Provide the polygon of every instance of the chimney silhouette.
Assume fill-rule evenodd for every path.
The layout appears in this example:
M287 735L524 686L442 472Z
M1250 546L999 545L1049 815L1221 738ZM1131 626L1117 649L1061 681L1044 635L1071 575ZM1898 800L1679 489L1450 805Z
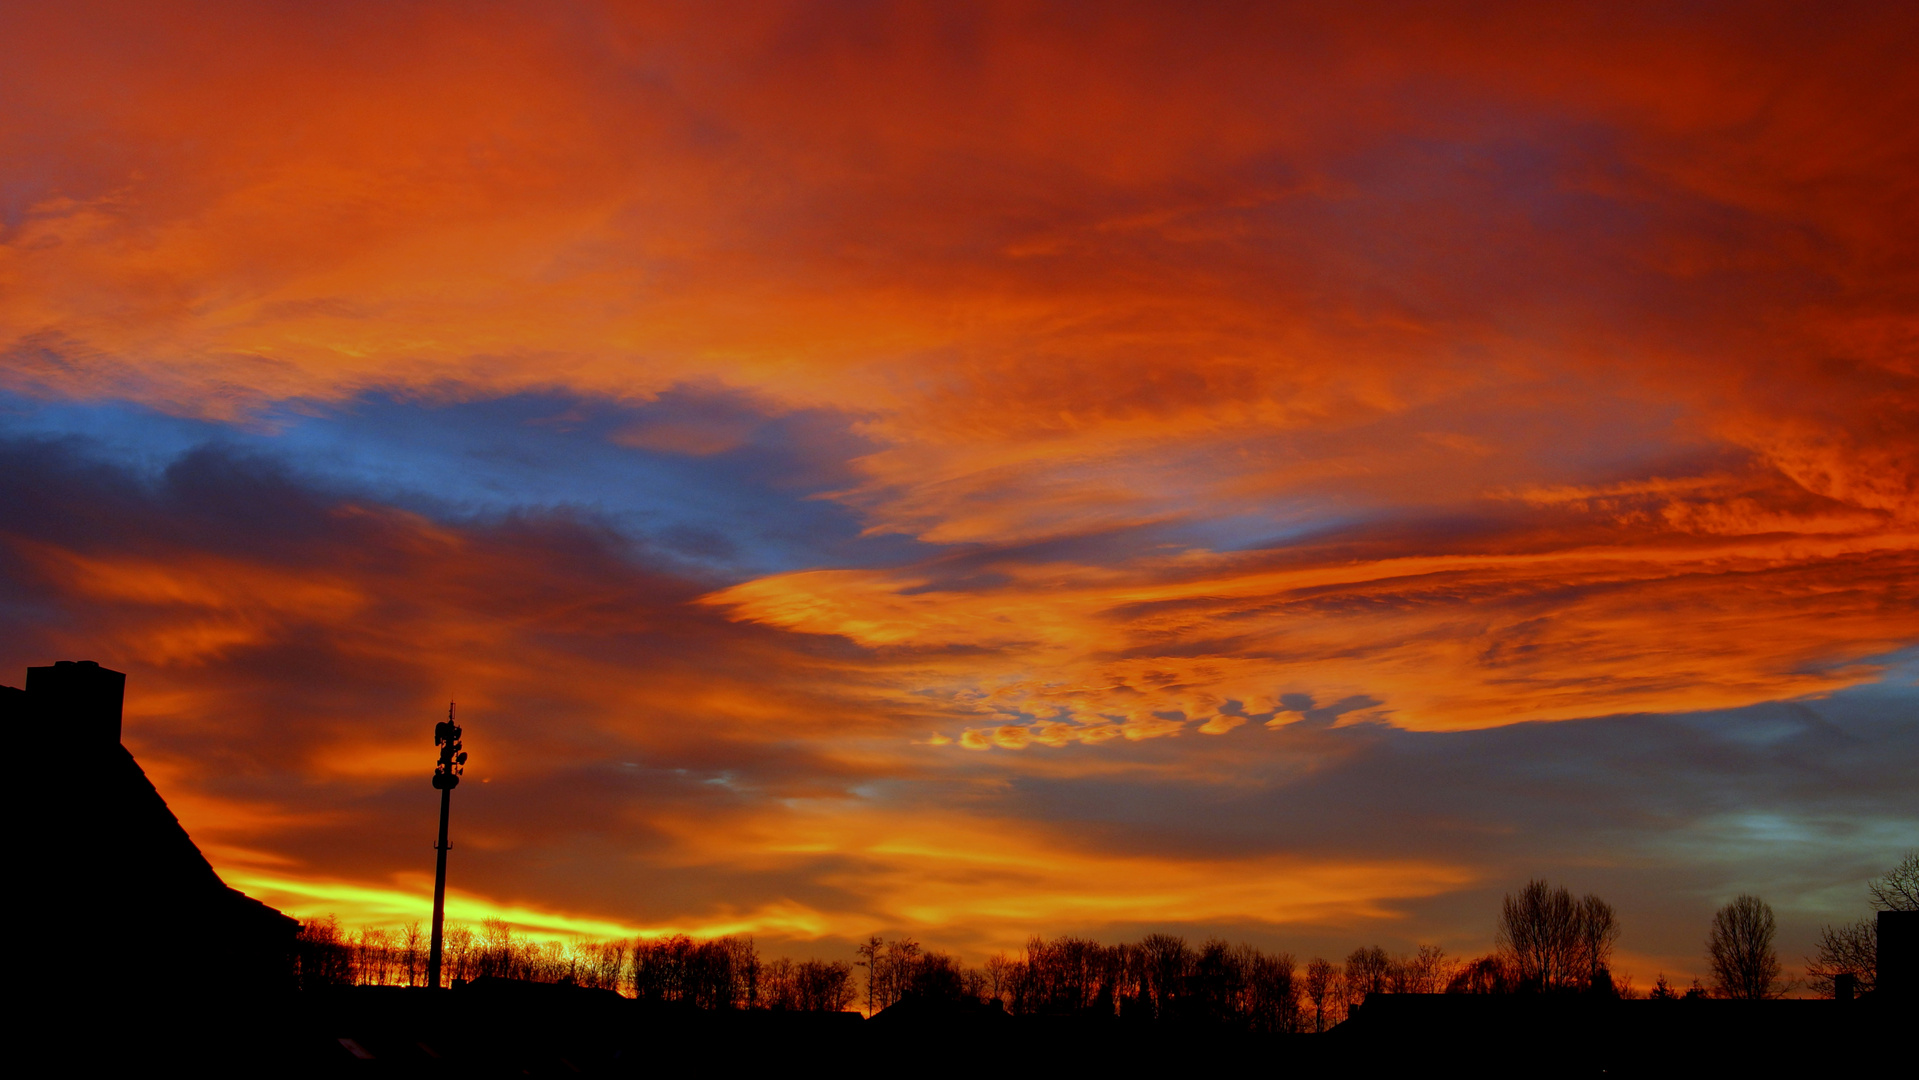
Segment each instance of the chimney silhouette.
M42 725L40 735L55 744L93 749L116 747L121 741L125 674L101 667L96 661L58 661L54 665L28 668L25 692L36 708Z

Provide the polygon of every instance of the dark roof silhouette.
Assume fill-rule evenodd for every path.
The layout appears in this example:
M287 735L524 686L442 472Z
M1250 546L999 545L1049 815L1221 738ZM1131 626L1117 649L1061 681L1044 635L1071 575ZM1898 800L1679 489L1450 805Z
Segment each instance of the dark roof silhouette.
M1877 994L1909 1002L1919 998L1919 910L1883 910L1876 913L1876 974Z
M105 970L122 970L130 963L162 984L241 990L288 986L297 921L224 884L120 739L125 676L88 660L29 668L26 688L0 687L0 727L12 734L16 754L14 791L28 832L22 874L27 907L49 932L37 935L48 952L38 969L83 990Z

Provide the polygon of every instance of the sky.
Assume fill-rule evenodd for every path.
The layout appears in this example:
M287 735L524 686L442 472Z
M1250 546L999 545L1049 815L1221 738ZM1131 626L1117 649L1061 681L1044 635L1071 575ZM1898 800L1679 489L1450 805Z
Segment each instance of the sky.
M1042 933L1121 939L1157 929L1338 958L1359 944L1487 952L1500 896L1539 876L1612 901L1624 926L1617 966L1638 980L1699 974L1712 910L1744 891L1773 903L1790 967L1919 837L1919 130L1919 10L1884 4L540 4L77 3L9 8L0 66L0 682L55 659L93 659L129 674L125 740L227 881L292 913L374 925L423 917L432 885L432 726L455 699L473 761L453 803L452 918L504 915L532 934L753 933L765 951L844 960L866 934L906 935L973 961Z

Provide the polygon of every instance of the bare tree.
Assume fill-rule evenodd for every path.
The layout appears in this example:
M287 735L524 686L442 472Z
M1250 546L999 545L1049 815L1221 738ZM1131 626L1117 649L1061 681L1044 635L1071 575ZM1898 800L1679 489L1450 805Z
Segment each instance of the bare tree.
M1112 983L1117 973L1114 969L1115 952L1097 942L1068 935L1048 941L1036 936L1029 940L1021 979L1014 996L1015 1011L1028 1014L1072 1014L1088 1010L1111 1009L1115 1006Z
M919 943L910 938L903 938L896 941L888 942L878 970L883 976L880 985L879 1008L883 1009L899 1000L910 988L912 978L917 968L921 951Z
M798 1010L798 988L795 976L795 966L790 959L782 957L769 962L763 966L761 1004L766 1008L777 1011Z
M785 957L762 964L759 1003L761 1007L779 1011L835 1012L845 1010L857 994L852 978L852 965L843 961L831 962L808 960L796 963Z
M1613 907L1595 895L1587 894L1579 903L1577 927L1579 953L1578 966L1584 970L1579 973L1589 985L1598 978L1600 971L1609 969L1613 951L1621 931Z
M362 927L355 939L355 955L359 984L364 985L388 985L391 981L394 958L388 931L384 928Z
M1336 1007L1338 995L1338 968L1325 958L1315 958L1307 964L1304 988L1307 999L1312 1005L1314 1012L1314 1032L1324 1032L1333 1017L1329 1016L1329 1009Z
M1876 925L1873 920L1861 920L1838 927L1828 926L1821 929L1817 957L1808 958L1807 974L1809 987L1823 997L1836 997L1836 977L1849 974L1854 978L1856 991L1862 992L1872 990L1876 982L1877 948Z
M1444 949L1436 944L1421 944L1415 956L1403 958L1397 962L1396 988L1402 992L1427 994L1442 992L1451 979L1453 965L1447 960Z
M1182 994L1196 958L1182 937L1155 933L1142 938L1138 946L1142 994L1151 1001L1155 1016L1164 1017L1175 998Z
M423 964L427 941L419 920L416 919L406 926L402 933L401 956L405 971L405 985L411 987L420 985L423 977Z
M296 940L296 954L299 986L304 990L330 986L352 985L355 981L351 943L341 929L336 916L330 915L323 919L315 919L302 926Z
M1194 1013L1213 1023L1225 1022L1237 1013L1246 982L1245 956L1222 939L1214 938L1204 942L1199 951L1187 983Z
M1533 879L1518 893L1505 896L1495 939L1525 987L1543 990L1557 989L1570 981L1576 963L1577 941L1577 906L1565 887L1552 888L1545 880Z
M514 936L510 926L505 920L494 917L482 919L482 926L476 950L476 974L480 976L511 977L513 968Z
M1242 946L1246 969L1245 992L1240 1009L1252 1031L1277 1033L1298 1031L1301 1019L1300 988L1295 977L1296 962L1289 953L1267 954L1256 948Z
M966 993L966 979L964 970L954 957L939 951L924 949L908 938L893 953L889 976L891 982L890 997L892 1002L910 999L950 1002L962 999Z
M717 940L725 950L730 981L730 1006L751 1008L757 1006L760 986L761 964L754 939L750 935L742 937L724 937Z
M1517 982L1505 958L1496 954L1479 958L1461 965L1446 984L1445 992L1451 994L1510 994L1517 989Z
M639 1000L666 1003L678 1002L686 999L686 969L694 944L684 935L676 934L648 941L639 939L634 944L632 970L633 996Z
M984 971L987 982L989 999L1000 1001L1004 1007L1008 1002L1019 978L1021 965L1018 961L1008 957L1003 953L997 953L985 962Z
M1543 880L1533 879L1518 893L1505 897L1495 937L1504 959L1523 989L1549 991L1589 987L1600 970L1608 965L1620 931L1613 907L1591 893L1576 901L1565 887L1553 887Z
M1843 974L1851 976L1858 993L1875 988L1877 969L1877 928L1874 920L1860 920L1853 923L1822 927L1816 956L1807 958L1808 985L1823 997L1836 996L1836 979ZM1896 911L1919 910L1919 850L1907 854L1896 867L1866 885L1874 909Z
M475 946L475 935L470 927L463 925L452 925L445 931L446 953L449 960L445 970L445 977L462 983L472 978Z
M1780 977L1781 968L1773 946L1777 922L1770 906L1758 897L1742 894L1720 909L1715 915L1707 949L1716 991L1721 997L1745 1000L1761 1000L1782 996L1786 988Z
M961 967L959 971L961 991L965 999L983 1002L996 1000L992 990L992 980L984 970L977 968Z
M852 965L843 961L831 962L807 960L794 967L793 976L797 991L795 1004L802 1010L820 1012L838 1012L846 1010L851 1004L856 993L852 977Z
M1900 863L1886 874L1868 884L1868 891L1875 909L1895 911L1919 911L1919 849L1907 853Z
M1344 982L1348 1004L1361 1004L1368 993L1384 993L1389 991L1394 966L1390 957L1381 947L1360 947L1349 955L1345 963Z
M623 980L629 948L629 943L621 938L599 944L593 955L591 987L618 990Z
M883 974L882 970L883 962L882 951L886 944L880 935L873 935L856 948L856 954L862 958L855 965L866 968L866 1012L870 1016L878 1012L880 997L879 989Z

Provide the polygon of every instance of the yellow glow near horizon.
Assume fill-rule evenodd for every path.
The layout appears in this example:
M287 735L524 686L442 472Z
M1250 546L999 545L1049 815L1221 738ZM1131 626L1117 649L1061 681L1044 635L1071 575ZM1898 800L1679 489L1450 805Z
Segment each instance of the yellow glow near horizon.
M475 925L486 919L500 919L519 932L577 939L657 938L679 934L702 937L773 932L786 936L818 937L819 920L801 908L766 910L737 918L670 926L639 926L499 902L449 888L445 906L447 920ZM350 926L391 926L429 920L431 916L431 882L424 890L377 886L333 880L311 880L230 869L222 874L230 885L304 920L334 915Z

